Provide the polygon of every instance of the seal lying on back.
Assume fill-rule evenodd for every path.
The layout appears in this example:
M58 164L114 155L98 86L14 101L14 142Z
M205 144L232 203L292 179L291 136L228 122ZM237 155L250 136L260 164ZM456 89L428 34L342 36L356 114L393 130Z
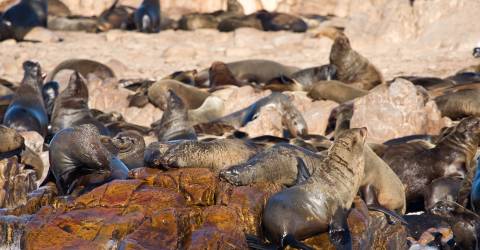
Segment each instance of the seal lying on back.
M444 177L454 177L462 179L467 179L472 173L474 167L472 163L480 141L480 118L472 117L464 119L448 134L439 140L436 146L432 148L423 143L414 142L414 144L402 144L387 147L381 157L385 161L400 178L406 187L406 198L409 205L419 202L423 203L425 188L436 179ZM436 194L431 195L436 196Z
M50 73L48 77L48 81L55 79L56 74L63 70L72 70L77 72L86 77L90 74L93 74L102 80L105 80L111 78L115 78L114 72L107 66L99 62L87 59L69 59L62 62L53 69Z
M216 172L218 172L226 167L246 162L251 157L257 153L257 148L247 142L236 139L219 139L207 142L199 141L183 141L169 148L161 157L161 162L168 167L180 168L193 167L208 168Z
M183 102L173 91L169 90L168 93L168 101L167 108L163 114L160 121L152 124L153 129L158 140L162 142L166 141L175 140L195 140L197 139L195 131L189 122L188 116L188 112Z
M99 130L102 135L110 135L109 131L103 124L93 117L88 106L88 100L89 96L87 87L84 79L78 72L74 72L71 76L68 85L56 99L52 114L51 125L51 133L54 134L65 128L77 126L83 124L92 124Z
M238 111L226 116L213 121L209 124L219 124L231 126L237 129L244 126L255 118L262 108L268 105L276 105L282 116L282 123L287 129L292 137L308 134L308 130L307 125L300 111L294 106L286 95L274 92L270 95L259 100L253 104L246 108Z
M14 96L12 101L8 107L4 117L3 124L9 127L14 128L20 131L35 131L44 137L47 135L48 117L42 94L43 82L43 78L41 68L39 64L31 61L27 61L23 63L24 77Z
M364 172L364 166L363 149L367 132L366 128L348 130L339 135L328 153L327 157L308 180L278 193L269 198L264 210L262 223L267 237L270 241L282 248L291 245L298 246L303 244L298 241L322 232L329 231L331 241L337 246L344 245L349 233L346 216L358 191Z
M336 37L330 53L330 64L336 65L338 80L348 84L352 84L357 87L367 90L369 90L378 85L384 82L383 77L379 70L364 57L354 50L352 49L349 39L343 34Z
M15 5L11 7L1 16L0 21L4 26L6 30L10 33L6 36L0 33L1 39L13 38L17 40L22 40L25 36L32 28L40 26L41 27L47 27L47 0L22 0Z
M161 20L160 15L160 4L159 0L144 0L141 4L137 9L134 14L135 25L138 31L146 33L158 33L160 30L160 24Z
M50 164L50 168L55 178L58 189L61 194L70 194L73 192L80 192L85 189L89 189L102 184L109 180L118 178L125 179L128 174L128 168L113 154L103 145L100 139L101 137L96 127L90 124L85 124L79 126L62 130L55 135L50 144L49 156Z

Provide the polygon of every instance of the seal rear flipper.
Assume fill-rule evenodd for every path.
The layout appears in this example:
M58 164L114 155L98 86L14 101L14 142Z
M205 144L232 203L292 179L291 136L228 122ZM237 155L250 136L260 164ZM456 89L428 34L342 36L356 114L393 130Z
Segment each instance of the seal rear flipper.
M398 220L402 223L406 225L408 225L408 222L400 215L394 211L387 209L379 205L367 205L368 209L371 210L384 213L386 215L390 217L396 218Z
M331 220L329 227L329 236L330 240L337 250L343 249L348 250L352 249L352 240L350 232L347 221L348 210L346 209L338 208L335 212Z
M311 174L307 167L306 167L305 163L300 157L296 157L297 163L297 179L295 185L298 185L303 183L308 180L311 176Z
M312 250L314 249L310 247L294 238L294 236L290 234L287 235L281 239L282 247L282 248L288 246L298 249L305 250Z
M268 244L266 243L256 236L249 234L245 234L246 241L248 246L250 249L261 250L277 250L277 247L271 244Z

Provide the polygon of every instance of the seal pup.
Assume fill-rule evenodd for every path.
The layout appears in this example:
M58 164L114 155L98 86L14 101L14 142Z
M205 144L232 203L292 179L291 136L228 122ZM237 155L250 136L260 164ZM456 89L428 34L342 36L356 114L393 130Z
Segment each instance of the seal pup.
M101 13L98 19L97 24L97 30L103 32L113 29L131 30L135 30L135 23L133 17L135 9L129 6L122 5L118 6L119 0L115 0L113 4L106 10Z
M4 116L3 123L4 124L9 127L14 128L20 131L35 131L44 137L47 135L48 117L42 94L43 82L44 77L43 77L41 68L38 63L30 61L23 62L24 76Z
M47 81L51 81L55 79L56 74L63 70L70 70L75 71L79 73L84 77L88 77L88 74L93 74L104 82L106 79L115 78L114 72L107 66L99 62L87 59L69 59L62 62L55 67L49 74Z
M208 168L217 173L227 167L241 163L246 161L257 153L258 150L256 146L245 141L237 139L215 139L217 140L205 141L181 141L168 149L160 158L159 162L161 162L164 166L172 168L187 168L191 167Z
M252 28L260 30L264 29L263 28L262 23L257 17L255 13L253 13L253 14L241 16L230 17L221 21L218 25L217 28L220 32L230 32L235 30L239 28Z
M110 135L109 131L103 124L93 117L88 106L88 99L89 97L87 84L85 84L85 80L78 72L74 72L71 76L67 87L60 94L55 101L51 121L51 133L54 134L65 128L77 126L83 124L92 124L99 130L102 135Z
M413 209L419 201L423 206L424 196L424 192L428 186L436 179L444 177L455 177L463 180L468 178L472 175L474 158L480 141L480 118L473 117L469 117L464 119L448 134L439 140L433 148L422 142L413 144L411 143L396 145L387 147L381 157L392 169L399 177L406 187L406 196L407 202ZM437 196L434 192L432 195Z
M12 37L6 37L7 38L13 38L17 40L22 40L25 36L32 28L37 27L47 27L47 17L48 13L47 8L47 0L19 0L21 1L12 6L7 10L2 15L0 19L5 26L5 28L11 32ZM1 38L5 39L5 37Z
M79 126L67 128L60 131L54 136L50 144L49 156L50 168L55 178L58 190L62 194L80 193L91 189L112 179L126 179L128 175L128 169L123 162L122 162L103 145L100 139L101 137L97 128L90 124L84 124Z
M299 246L303 245L304 249L310 249L298 241L328 230L330 239L335 246L344 247L351 244L346 216L358 191L364 172L364 165L363 150L367 133L367 128L346 130L337 137L326 158L309 179L299 184L284 190L270 197L267 202L263 213L262 224L268 239L273 243L283 248L288 245Z
M156 82L148 88L148 97L150 102L162 110L166 109L168 97L168 91L173 91L181 99L187 109L194 109L199 108L210 94L206 91L201 90L195 87L187 85L175 80L161 80Z
M188 117L188 112L183 102L172 90L168 90L168 100L167 107L160 120L151 125L156 136L159 141L182 140L196 140L197 138L195 131L189 122Z
M309 97L315 100L330 100L334 101L338 103L344 103L352 100L356 98L364 96L368 94L368 90L361 89L351 85L343 83L344 82L333 80L328 81L321 81L314 83L308 93Z
M311 173L313 173L318 165L323 161L323 157L317 155L313 152L297 146L291 145L287 143L280 143L257 154L244 163L232 166L220 172L220 177L232 184L239 186L249 185L254 183L269 182L289 187L301 182L309 178ZM302 161L304 168L298 169L299 161Z
M137 9L134 14L135 26L139 32L148 33L158 33L160 30L161 17L160 10L160 4L159 0L143 0L141 4Z
M365 90L369 90L378 85L384 82L383 76L377 68L364 57L354 50L352 48L349 40L345 35L341 34L336 37L332 46L330 54L330 64L336 66L338 80L348 84L352 84L357 87L361 88Z

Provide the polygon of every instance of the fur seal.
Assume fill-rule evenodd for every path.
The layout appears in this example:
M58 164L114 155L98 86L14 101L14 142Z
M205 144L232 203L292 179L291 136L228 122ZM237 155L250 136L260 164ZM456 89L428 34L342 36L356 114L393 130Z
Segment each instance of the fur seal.
M263 182L270 182L289 187L301 182L311 176L309 174L314 172L317 166L321 164L324 159L313 152L300 147L284 143L279 143L268 149L257 154L244 163L232 166L220 172L220 177L232 184L240 186ZM300 160L307 171L302 174L303 169L297 168Z
M148 97L151 103L163 110L165 110L167 105L167 94L169 90L173 91L184 102L186 109L195 109L201 106L205 100L210 94L195 87L187 85L175 80L160 80L148 88Z
M399 177L406 187L406 198L409 205L413 208L419 202L423 205L424 198L424 193L427 187L436 179L444 177L452 177L459 178L463 180L469 178L473 171L472 163L480 141L480 118L473 117L469 117L462 120L454 129L454 130L439 140L437 144L433 147L421 141L387 147L381 157L392 169ZM438 195L433 192L432 196L436 197Z
M218 24L217 29L222 32L230 32L235 30L239 28L252 28L256 29L261 30L263 29L262 22L257 17L255 13L248 15L231 17L223 20Z
M178 28L185 30L193 30L205 28L216 29L220 23L224 20L231 18L238 17L244 15L244 10L242 5L236 0L227 0L227 11L221 10L210 13L193 13L182 16L178 22Z
M333 80L328 81L320 81L313 84L309 92L308 91L308 96L315 100L330 100L334 101L338 103L344 103L352 100L356 98L364 96L368 94L368 91L356 87L339 81Z
M41 27L47 27L47 0L22 0L11 7L2 14L0 21L4 26L6 30L10 31L11 37L1 37L4 39L9 38L13 38L17 40L22 40L25 36L32 28L40 26Z
M277 77L284 76L290 77L294 73L300 70L299 68L291 66L284 65L274 61L269 60L253 59L243 60L234 62L226 63L229 69L232 73L235 79L241 82L260 83L265 83L272 79ZM209 78L209 69L206 69L199 72L197 76L197 86L209 86L206 82Z
M191 124L194 125L202 123L208 123L215 120L221 118L224 112L225 102L222 98L213 95L209 96L199 108L195 109L188 110L188 118Z
M47 81L51 81L55 78L56 74L63 70L71 70L75 71L79 73L84 77L88 77L88 74L93 74L103 81L110 78L115 78L114 72L107 66L99 62L87 59L69 59L62 62L53 69L49 74Z
M42 94L46 108L49 119L50 120L53 110L54 104L56 99L59 94L59 87L60 89L59 83L55 81L53 81L45 83L42 89Z
M193 69L195 70L190 70L178 71L174 72L171 74L163 78L162 80L169 79L178 81L184 83L188 85L196 86L197 70Z
M290 134L293 137L301 136L308 134L308 127L300 111L294 106L286 95L275 92L266 97L262 98L248 107L213 121L209 124L219 124L228 125L237 129L244 126L255 118L262 108L268 105L275 105L282 115L282 124Z
M160 4L159 0L143 0L141 4L137 9L134 14L135 25L138 31L146 33L158 33L160 30L161 17L160 10Z
M190 124L188 118L188 112L183 102L172 90L168 90L168 100L167 107L160 120L152 125L153 130L158 140L162 142L164 141L177 140L195 140L197 139L194 128Z
M279 31L284 30L296 32L305 32L308 28L308 26L302 19L289 14L278 12L269 12L265 10L261 10L256 13L256 17L261 21L263 30L266 31Z
M144 165L144 154L146 147L144 139L142 135L135 131L131 130L129 131L121 132L117 134L114 138L101 138L105 141L104 143L111 152L115 155L127 166L129 170L146 166Z
M471 205L472 209L478 214L480 214L480 160L478 159L477 158L477 163L475 176L473 180L470 197Z
M49 17L47 26L49 30L66 31L82 31L92 33L98 31L97 24L98 21L97 18L91 17L80 17L74 16L76 17Z
M435 77L430 77L410 76L402 76L398 78L400 78L405 79L411 82L415 85L421 86L427 90L428 91L442 89L454 86L456 84L452 81L447 79L443 79Z
M55 178L58 189L61 194L71 194L88 190L104 183L109 180L118 178L125 179L128 175L128 168L113 154L103 145L100 139L101 137L96 127L90 124L86 124L75 127L72 127L61 130L54 136L50 144L49 157L51 170Z
M480 73L476 72L464 72L460 73L456 73L455 75L447 77L446 80L449 80L453 82L457 85L475 83L480 83Z
M443 95L439 96L434 99L438 107L442 114L442 116L446 116L454 120L457 120L465 117L472 116L480 116L480 111L479 107L480 103L480 85L478 85L478 88L464 89L455 90L454 88L450 90L447 89Z
M211 67L209 69L209 81L210 85L209 87L214 89L215 88L219 86L229 85L242 86L242 83L241 83L234 77L232 72L231 72L226 64L222 62L217 61L212 63Z
M265 229L265 234L270 241L283 248L289 245L299 246L304 245L298 241L322 232L329 231L330 239L337 247L344 247L350 243L348 225L346 221L346 215L358 191L364 172L363 148L367 134L366 128L345 130L335 141L326 158L309 179L274 195L269 198L263 212L262 224ZM303 249L310 249L305 244Z
M352 84L357 87L367 90L369 90L378 85L384 82L383 76L377 68L364 57L354 50L352 49L349 39L343 34L336 37L332 46L330 54L330 64L336 66L338 80L348 84Z
M42 94L43 82L43 78L41 68L39 64L31 61L27 61L23 63L24 75L23 79L14 96L12 101L8 107L2 123L9 127L14 128L20 131L35 131L44 137L47 135L48 117Z
M426 210L428 211L434 207L438 202L443 201L449 201L456 202L456 201L460 194L460 190L462 185L463 180L461 178L453 177L443 177L434 180L425 190L424 199L424 205Z
M63 90L55 101L51 121L51 133L54 134L65 128L77 126L83 124L92 124L99 130L102 135L110 135L109 131L103 124L93 117L88 106L88 99L89 97L87 85L85 84L85 80L78 72L74 72L71 76L68 85L65 90Z
M134 16L135 9L129 6L122 5L118 6L119 0L115 0L113 4L106 10L101 13L98 19L97 23L97 27L98 31L104 32L113 29L131 30L135 29L135 24L133 16Z
M329 64L316 67L307 68L296 72L291 75L291 77L286 76L282 76L274 78L270 80L266 83L264 88L273 90L274 91L309 91L312 87L313 84L319 81L332 80L336 78L336 67Z
M480 57L480 47L475 47L473 50L473 54L472 52L473 57L478 58Z
M234 139L217 139L210 141L182 141L172 146L161 156L160 161L164 166L174 168L186 168L191 167L208 168L218 173L218 172L227 167L241 163L246 161L257 153L257 147L242 140Z

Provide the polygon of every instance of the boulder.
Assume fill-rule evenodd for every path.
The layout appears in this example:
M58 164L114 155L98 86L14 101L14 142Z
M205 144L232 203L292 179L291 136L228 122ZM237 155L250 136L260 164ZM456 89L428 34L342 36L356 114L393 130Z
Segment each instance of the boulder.
M35 171L25 168L25 165L19 163L17 157L11 157L13 158L4 159L0 161L0 208L14 208L23 205L27 203L27 197L28 193L36 189L36 176Z

